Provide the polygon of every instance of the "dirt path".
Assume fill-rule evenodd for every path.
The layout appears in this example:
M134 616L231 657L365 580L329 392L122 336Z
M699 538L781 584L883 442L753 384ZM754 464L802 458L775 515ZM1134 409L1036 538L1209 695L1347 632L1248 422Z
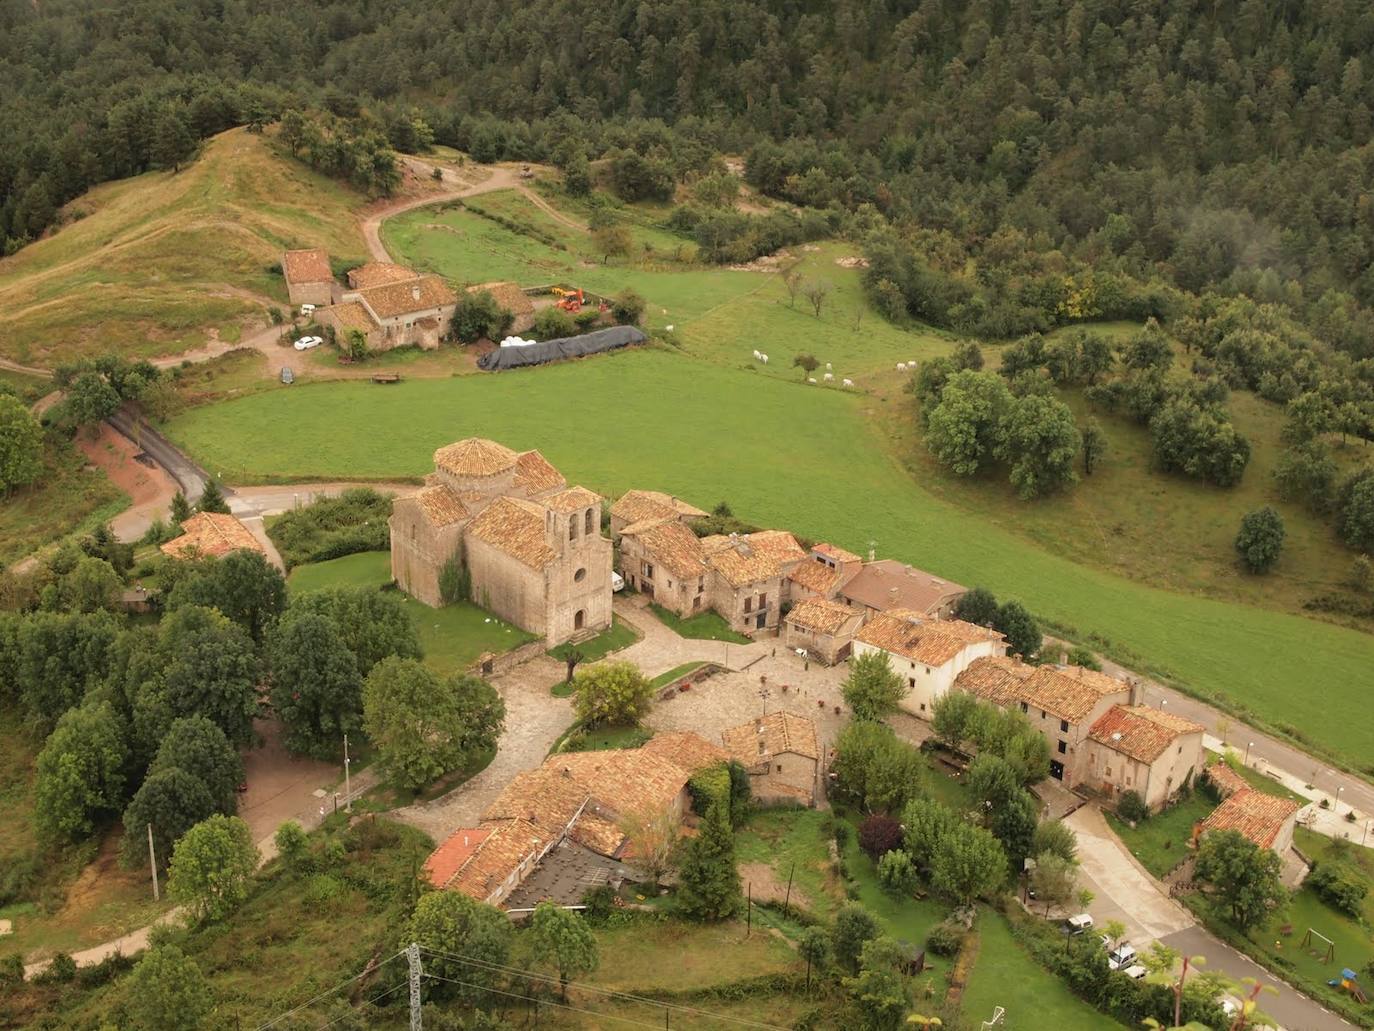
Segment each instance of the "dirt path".
M111 521L111 528L120 541L134 541L142 537L154 519L166 516L173 497L180 487L160 466L143 464L134 458L141 451L134 442L106 423L101 423L97 438L91 439L82 434L77 445L91 462L102 470L112 482L129 496L132 504Z
M390 262L394 260L381 241L380 228L383 221L396 215L418 208L497 190L519 187L518 170L513 166L500 165L492 166L491 175L477 182L466 181L452 170L411 158L406 161L418 174L431 175L434 168L440 167L444 186L434 192L386 202L373 208L359 224L371 256L375 261Z

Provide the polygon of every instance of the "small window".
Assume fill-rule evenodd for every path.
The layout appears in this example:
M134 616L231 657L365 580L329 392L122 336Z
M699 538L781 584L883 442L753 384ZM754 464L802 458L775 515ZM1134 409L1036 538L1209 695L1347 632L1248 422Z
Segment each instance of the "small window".
M1112 773L1111 767L1107 766L1105 769L1105 776L1110 777Z
M1061 720L1060 724L1061 732L1067 732L1069 729L1069 724L1067 720Z
M1040 712L1040 716L1043 721L1047 716L1046 711L1042 709Z
M752 610L752 597L745 597L743 605L743 611L749 614Z
M569 533L568 537L569 541L576 540L578 528L577 520L574 518L569 520Z
M1020 708L1023 713L1028 713L1028 704L1024 701L1020 703Z
M760 593L758 597L758 605L761 610L767 607L767 593Z
M783 768L781 764L776 765L776 771L779 773L783 772Z
M593 535L594 521L593 510L589 508L585 513L584 532L587 536Z
M1063 740L1058 740L1058 752L1061 754L1067 754L1067 743Z
M931 669L928 665L925 669L926 674L928 675L931 673Z
M915 688L916 684L915 678L908 678L909 682L909 687L913 689Z
M586 568L580 568L575 571L574 578L575 582L582 582L586 576Z

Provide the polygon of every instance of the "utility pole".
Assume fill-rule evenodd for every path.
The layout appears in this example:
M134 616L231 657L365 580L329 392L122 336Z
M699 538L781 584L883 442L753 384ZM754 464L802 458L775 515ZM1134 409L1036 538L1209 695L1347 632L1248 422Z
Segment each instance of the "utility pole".
M411 943L406 950L408 965L409 998L410 1014L410 1031L422 1031L421 1000L420 988L422 972L420 953L418 943Z
M346 732L343 737L344 747L344 760L346 789L345 793L346 803L345 807L347 812L351 813L351 791L350 762L348 746L348 737Z
M147 830L148 844L154 897L155 901L160 901L160 892L156 864L155 854L151 823L147 823Z

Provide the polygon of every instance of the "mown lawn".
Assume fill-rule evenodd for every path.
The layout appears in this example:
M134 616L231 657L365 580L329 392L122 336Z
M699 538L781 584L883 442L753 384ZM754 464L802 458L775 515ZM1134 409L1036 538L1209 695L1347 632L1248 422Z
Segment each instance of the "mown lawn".
M722 616L711 610L706 610L685 619L658 604L651 604L650 609L659 620L681 637L695 639L724 641L729 643L750 644L752 639L733 630Z
M1111 813L1106 813L1109 824L1136 858L1155 876L1161 878L1191 854L1187 846L1194 827L1214 809L1217 804L1196 790L1188 799L1131 827Z
M549 753L570 752L638 748L652 737L653 732L645 727L634 725L605 725L585 730L580 723L573 723L551 746Z
M651 683L654 688L660 688L704 665L703 661L696 661L681 664L660 674L652 679Z
M566 642L548 651L549 656L561 662L566 662L568 655L575 650L580 653L584 662L593 662L601 659L613 652L619 651L636 642L641 636L633 627L613 615L612 626L598 635L576 644Z
M1355 764L1374 754L1374 720L1313 720L1310 700L1294 684L1325 684L1324 707L1359 712L1364 702L1360 679L1348 673L1374 664L1374 637L1314 620L1162 590L1070 562L937 498L904 474L864 415L861 400L650 350L491 376L405 382L381 391L368 384L328 384L245 398L187 412L167 427L173 438L233 482L280 477L419 476L428 471L434 448L466 434L485 434L516 448L537 447L572 480L613 497L632 487L667 490L707 508L726 498L740 517L863 551L873 539L881 556L903 559L957 583L987 584L1060 624L1104 636L1138 657L1146 670L1175 680L1200 696L1254 711L1272 723L1298 725L1313 742ZM679 419L660 432L663 397L710 399L710 419ZM723 440L730 440L730 461L717 457Z
M1077 998L1059 978L1039 965L1014 938L1005 918L999 913L983 910L976 924L980 942L976 963L963 995L961 1007L965 1018L973 1026L991 1019L997 1005L1006 1008L1003 1026L1008 1031L1097 1031L1104 1028L1120 1029L1124 1026Z
M440 673L446 675L465 671L485 652L502 653L534 640L534 636L471 603L459 602L435 609L401 593L403 605L416 627L427 663ZM294 568L288 580L289 590L297 592L334 587L381 587L391 581L390 558L388 552L363 552L324 562L302 565Z

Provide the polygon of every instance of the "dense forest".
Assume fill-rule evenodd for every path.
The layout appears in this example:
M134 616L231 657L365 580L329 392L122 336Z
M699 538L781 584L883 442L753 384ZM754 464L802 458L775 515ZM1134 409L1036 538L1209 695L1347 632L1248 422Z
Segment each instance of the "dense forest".
M462 147L478 158L549 159L566 167L625 148L645 157L648 173L688 179L711 171L719 151L748 154L747 178L760 191L826 212L856 238L880 227L877 256L896 269L914 252L918 264L888 275L887 310L989 336L1013 336L1077 316L1176 314L1176 291L1242 294L1286 308L1324 341L1358 359L1374 354L1374 197L1374 114L1374 6L1335 0L1304 4L1026 0L876 0L815 4L754 0L582 4L542 0L514 7L495 0L456 5L380 0L297 4L153 0L95 8L82 0L0 4L0 62L7 71L7 100L0 114L0 235L11 250L45 230L61 205L95 182L179 162L187 141L236 124L269 121L291 106L318 106L347 119L366 109L397 147L413 139L418 118L439 142Z

